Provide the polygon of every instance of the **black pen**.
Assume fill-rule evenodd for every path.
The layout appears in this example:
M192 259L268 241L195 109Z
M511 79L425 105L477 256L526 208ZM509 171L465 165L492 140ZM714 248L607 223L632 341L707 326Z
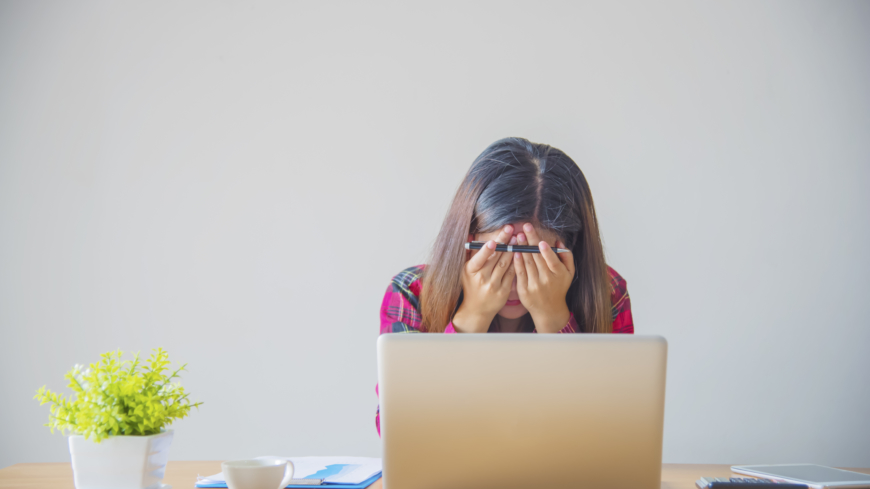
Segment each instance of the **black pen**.
M494 251L501 252L537 253L540 253L538 246L522 245L513 245L497 244ZM469 250L478 250L484 247L486 243L484 242L475 241L465 243L465 248ZM571 252L568 249L556 248L550 248L557 253Z

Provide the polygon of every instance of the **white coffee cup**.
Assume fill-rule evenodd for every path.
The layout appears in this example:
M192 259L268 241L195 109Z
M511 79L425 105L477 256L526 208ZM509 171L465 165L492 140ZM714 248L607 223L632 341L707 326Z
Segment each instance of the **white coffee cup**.
M283 489L291 482L295 466L289 460L277 458L263 458L259 459L228 461L221 464L223 475L229 489Z

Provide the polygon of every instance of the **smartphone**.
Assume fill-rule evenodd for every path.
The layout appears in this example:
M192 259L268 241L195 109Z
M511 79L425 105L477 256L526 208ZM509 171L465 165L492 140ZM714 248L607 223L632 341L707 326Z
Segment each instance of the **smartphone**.
M805 484L814 489L847 489L870 488L870 475L862 473L809 464L790 464L788 465L764 465L732 466L731 470L736 473L779 481Z

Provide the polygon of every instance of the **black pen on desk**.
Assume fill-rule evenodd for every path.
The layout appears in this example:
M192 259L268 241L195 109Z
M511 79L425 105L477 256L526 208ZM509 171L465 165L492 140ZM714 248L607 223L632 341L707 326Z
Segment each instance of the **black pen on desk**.
M494 251L501 252L537 253L540 253L538 246L522 245L513 245L497 244ZM465 248L469 250L480 250L485 246L485 242L474 241L474 242L465 242ZM551 247L552 250L557 253L562 253L571 252L568 249L556 248Z

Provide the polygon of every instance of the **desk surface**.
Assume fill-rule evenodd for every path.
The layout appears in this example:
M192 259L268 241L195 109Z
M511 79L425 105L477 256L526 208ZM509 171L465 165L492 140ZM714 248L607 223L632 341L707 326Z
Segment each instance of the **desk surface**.
M37 463L17 464L0 470L0 489L14 488L41 489L74 489L72 470L69 462L64 463ZM679 464L663 464L661 489L695 489L694 482L702 476L725 477L730 476L730 465ZM197 475L210 475L221 471L220 461L170 461L167 466L164 484L169 484L175 489L190 489L194 487ZM369 489L381 489L381 484L378 480ZM848 469L864 473L870 474L870 469Z

